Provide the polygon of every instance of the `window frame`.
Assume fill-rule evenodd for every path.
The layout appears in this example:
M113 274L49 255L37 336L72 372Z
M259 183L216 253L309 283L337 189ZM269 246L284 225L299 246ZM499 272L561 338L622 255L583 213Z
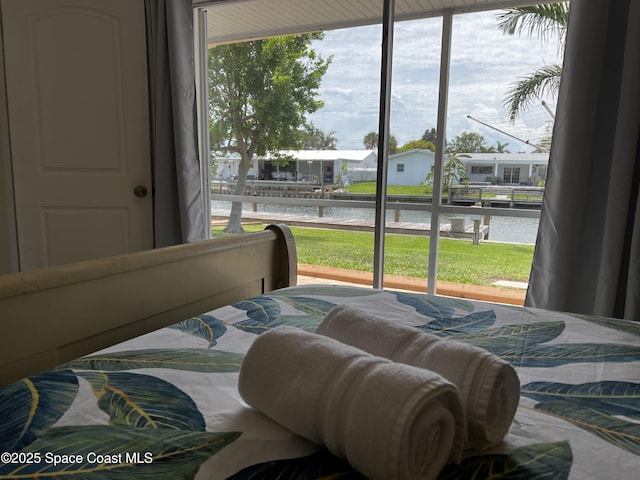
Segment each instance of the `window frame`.
M383 12L381 26L383 33L380 90L378 161L377 166L378 174L375 201L375 223L373 260L373 288L384 288L384 247L388 166L389 115L391 96L391 65L393 57L393 32L396 20L394 14L395 0L381 0L383 4ZM442 17L440 69L436 129L440 132L446 132L447 105L449 94L449 82L451 50L454 16L459 14L508 8L532 4L530 0L509 0L489 2L471 7L467 5L447 8L433 12L429 15L421 15L414 18ZM442 181L445 158L445 135L439 135L437 139L433 168L434 174L432 204L423 208L431 213L431 225L439 225L441 214L456 215L479 215L506 216L520 218L540 218L540 210L485 207L471 207L442 205ZM429 261L426 292L434 295L437 287L437 271L440 234L439 229L431 229L430 236ZM224 2L201 0L194 2L194 10ZM315 31L332 29L331 24L324 27L318 25ZM271 201L277 204L287 204L287 201ZM245 0L231 0L223 3L240 2ZM289 31L280 34L305 33ZM369 24L378 23L373 19L369 19ZM338 204L343 202L324 200ZM277 36L276 32L268 36ZM408 209L413 209L411 205L407 205Z

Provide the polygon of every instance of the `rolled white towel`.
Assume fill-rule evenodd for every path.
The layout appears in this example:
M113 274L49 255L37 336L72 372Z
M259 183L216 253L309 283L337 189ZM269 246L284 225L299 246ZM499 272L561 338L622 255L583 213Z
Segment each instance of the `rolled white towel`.
M413 327L385 319L348 305L341 305L332 309L316 329L316 333L328 336L373 354L395 361L427 369L440 374L458 387L466 419L467 438L465 448L474 449L484 449L497 444L503 440L514 418L520 398L520 382L514 368L508 363L485 350L465 343L448 340L426 333Z
M335 455L345 459L369 479L431 479L436 477L447 462L460 462L464 441L464 420L456 387L437 374L377 357L329 338L290 327L280 327L264 333L255 340L244 358L239 377L239 393L248 404L293 432L319 445L324 445Z

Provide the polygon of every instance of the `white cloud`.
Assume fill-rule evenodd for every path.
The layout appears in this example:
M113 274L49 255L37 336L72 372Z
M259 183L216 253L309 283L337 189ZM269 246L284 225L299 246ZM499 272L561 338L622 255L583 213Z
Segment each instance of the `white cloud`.
M489 13L461 15L454 17L447 127L447 138L451 139L463 131L475 131L485 136L488 144L509 142L511 151L522 150L526 145L467 118L469 114L525 140L546 136L550 117L539 106L535 106L514 124L509 123L503 103L505 94L513 83L541 66L560 62L555 40L544 45L536 38L504 36L497 28L497 14ZM333 60L323 80L320 94L326 105L310 117L316 126L326 131L334 131L340 148L363 148L362 140L369 131L377 131L378 123L381 44L380 25L327 32L324 40L317 43L314 48L324 56L333 55ZM439 78L441 20L436 18L397 23L395 30L392 86L391 131L401 144L421 136L425 130L436 126Z

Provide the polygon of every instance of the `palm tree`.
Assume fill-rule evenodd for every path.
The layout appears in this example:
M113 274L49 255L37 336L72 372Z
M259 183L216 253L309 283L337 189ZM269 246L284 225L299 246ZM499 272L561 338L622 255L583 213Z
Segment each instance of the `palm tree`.
M499 153L510 153L510 151L505 148L510 144L508 143L502 143L499 141L497 141L496 144L496 152Z
M531 36L535 34L543 41L547 41L551 33L557 33L560 39L559 48L564 49L569 12L569 1L551 4L535 5L508 9L499 16L498 28L505 34L512 35L525 33ZM547 93L557 95L562 71L562 66L556 64L542 67L513 85L507 94L504 103L508 110L510 120L514 121L521 112L530 106L533 101Z
M370 132L366 134L363 140L363 143L366 149L377 149L378 143L379 138L377 132ZM392 133L389 137L389 154L393 154L397 153L398 149L398 142L396 137Z
M465 166L461 160L461 158L469 158L469 156L464 154L450 154L448 160L443 166L442 179L442 190L444 193L448 193L449 189L456 182L467 183L468 179ZM433 184L434 176L434 166L433 164L425 180L425 184L429 185Z
M372 131L366 134L363 140L363 143L366 149L375 149L377 148L378 140L378 135L377 133Z
M325 134L324 132L319 132L318 143L319 149L324 150L337 150L337 138L334 136L336 132L333 130Z
M318 128L312 123L308 124L300 132L300 148L311 150L337 150L337 139L333 130L327 133Z

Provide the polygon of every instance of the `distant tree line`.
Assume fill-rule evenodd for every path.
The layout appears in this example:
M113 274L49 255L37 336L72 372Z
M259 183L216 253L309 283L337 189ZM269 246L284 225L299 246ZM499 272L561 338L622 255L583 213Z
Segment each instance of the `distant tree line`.
M464 153L511 153L506 148L508 144L497 141L495 146L488 146L485 137L478 133L465 131L447 143L445 139L445 152L449 155ZM414 149L419 149L435 151L435 147L437 135L435 127L426 130L422 136L418 139L412 140L399 147L396 137L390 134L389 149L389 154L394 154ZM369 132L364 138L363 143L366 149L376 149L378 142L378 134L374 132Z

